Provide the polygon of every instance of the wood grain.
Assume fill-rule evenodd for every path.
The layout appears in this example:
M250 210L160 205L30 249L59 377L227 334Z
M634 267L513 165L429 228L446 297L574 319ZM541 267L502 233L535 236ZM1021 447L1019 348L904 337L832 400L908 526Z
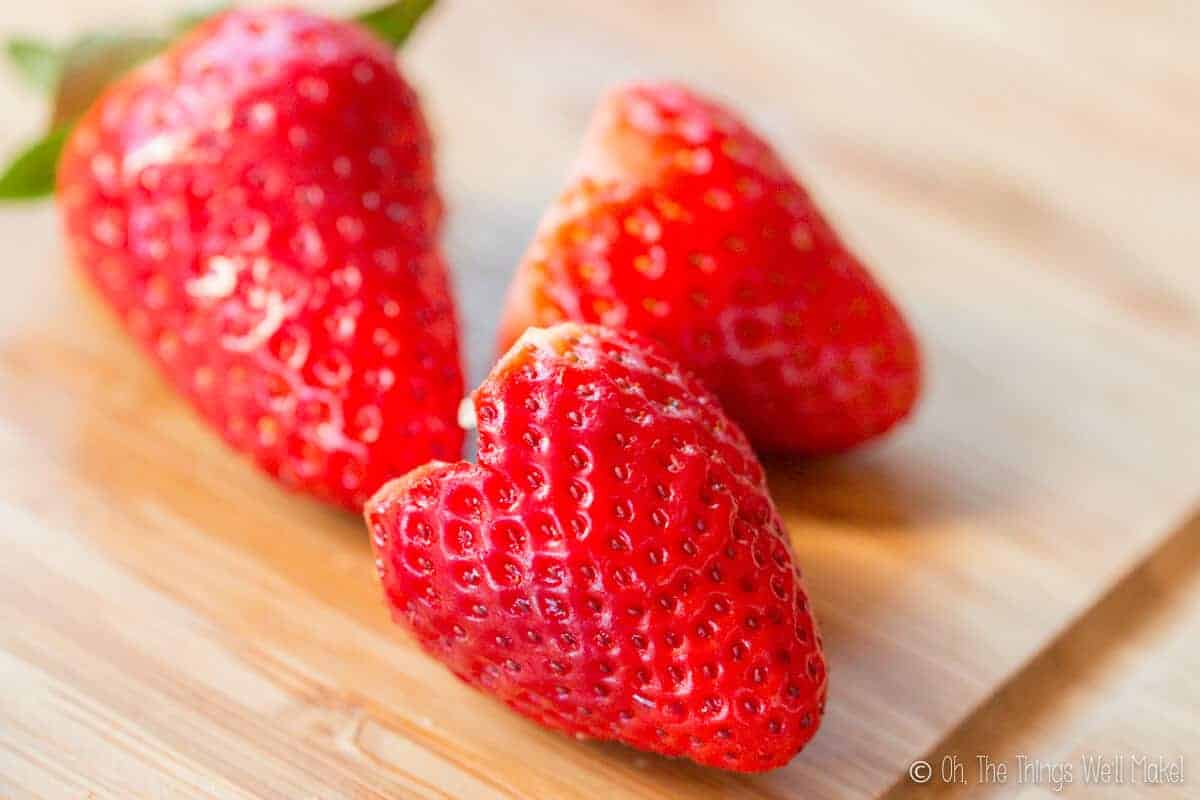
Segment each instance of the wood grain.
M452 214L447 245L457 273L473 373L486 370L500 290L567 165L601 87L632 76L679 76L732 101L767 132L911 314L929 352L930 389L916 422L886 443L845 459L771 466L772 485L810 582L832 661L829 717L813 745L787 768L759 777L733 776L543 732L460 685L388 623L358 520L281 492L212 438L149 368L63 262L50 208L0 211L9 260L0 323L0 797L103 797L873 797L886 790L1178 526L1200 496L1200 275L1191 266L1200 247L1200 159L1194 146L1200 125L1200 18L1188 3L1060 2L836 4L777 0L619 3L446 0L404 56L439 132L439 160ZM6 28L60 34L136 13L135 0L47 0L6 11ZM37 102L7 83L0 90L3 147L35 128Z
M1200 742L1195 735L1196 711L1200 706L1200 574L1200 514L1109 591L1107 596L923 758L933 764L956 758L964 766L962 783L933 780L921 787L906 779L888 797L913 797L925 800L970 797L1130 797L1181 798L1194 796L1200 757ZM1101 783L1098 771L1085 772L1084 759L1121 763L1124 770ZM1180 772L1147 772L1138 757L1158 765L1160 757ZM980 756L1007 767L1007 773L981 770Z

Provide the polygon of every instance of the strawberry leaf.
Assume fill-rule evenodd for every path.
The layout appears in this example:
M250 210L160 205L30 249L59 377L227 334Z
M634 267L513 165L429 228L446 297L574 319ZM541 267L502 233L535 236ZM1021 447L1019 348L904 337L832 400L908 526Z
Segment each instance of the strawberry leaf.
M75 120L85 112L114 80L135 66L161 51L170 40L162 36L90 35L82 38L72 45L65 55L55 97L51 123L55 127Z
M47 196L53 192L58 159L71 129L70 125L58 126L27 147L13 160L0 178L0 200L30 200Z
M185 12L172 21L170 28L174 34L179 35L189 32L194 28L211 18L230 9L229 4L223 3L208 8Z
M139 51L143 57L154 53L148 42L157 41L160 47L165 46L170 39L188 32L200 24L228 9L227 4L185 12L167 24L164 36L84 35L68 46L58 46L42 40L16 36L5 43L5 52L11 64L30 87L43 92L51 93L57 89L67 59L76 59L82 54L94 58L99 50Z
M57 162L68 135L74 124L111 82L129 69L160 51L170 40L158 36L91 35L82 37L67 47L56 51L44 45L9 42L8 51L11 59L20 65L28 81L35 75L46 89L53 91L54 99L48 132L17 154L0 178L0 200L31 200L51 194L54 188Z
M425 13L434 5L435 0L396 0L391 3L358 16L357 21L374 32L379 37L394 47L398 47L404 43Z
M13 38L6 43L5 48L9 60L19 73L24 81L32 88L44 92L49 92L55 87L60 73L63 56L62 50L46 42L25 38Z
M134 67L165 49L172 40L225 9L223 5L206 11L191 13L178 18L163 34L94 34L81 37L67 47L59 48L30 39L13 39L6 44L7 54L29 84L55 94L49 132L19 153L0 177L0 200L34 199L53 192L57 160L71 128L112 82ZM420 19L434 4L434 0L395 0L389 4L358 17L358 21L393 46L399 46L410 34Z

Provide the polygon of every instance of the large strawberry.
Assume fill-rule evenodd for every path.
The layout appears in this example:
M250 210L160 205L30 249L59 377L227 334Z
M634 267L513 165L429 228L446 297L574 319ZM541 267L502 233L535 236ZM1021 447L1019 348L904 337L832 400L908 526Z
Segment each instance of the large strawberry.
M653 337L704 380L761 451L806 454L839 451L885 432L910 412L919 391L919 358L914 338L898 310L837 235L770 147L724 108L673 84L634 84L610 92L594 118L574 180L547 215L511 287L499 340L503 350L527 327L568 319L628 328Z
M491 692L522 714L570 734L606 739L733 770L758 771L784 765L814 735L824 708L826 675L820 639L781 521L767 492L762 469L744 436L706 389L649 341L635 334L588 325L566 324L527 331L473 396L479 431L479 463L431 463L385 485L365 508L387 600L399 621L464 681Z
M398 72L387 44L358 24L279 9L231 12L213 18L109 88L74 128L58 165L58 194L70 253L174 383L234 447L251 454L266 471L295 487L354 509L386 479L431 459L458 457L463 437L453 418L462 390L454 308L438 241L442 209L435 185L430 136L414 93Z

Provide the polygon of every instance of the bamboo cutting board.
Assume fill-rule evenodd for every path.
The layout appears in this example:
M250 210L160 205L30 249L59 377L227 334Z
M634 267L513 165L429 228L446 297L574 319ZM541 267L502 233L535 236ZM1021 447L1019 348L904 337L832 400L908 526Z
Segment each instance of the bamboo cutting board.
M213 438L161 381L64 262L50 207L0 210L7 261L0 321L0 797L678 797L851 798L876 796L903 781L909 763L928 751L1171 533L1200 499L1200 229L1194 219L1200 204L1200 15L1185 3L920 2L854 5L776 0L623 3L445 0L404 55L439 135L439 161L452 213L448 247L457 275L474 376L485 372L501 289L572 156L593 102L605 84L630 77L678 76L730 100L771 137L912 317L928 351L929 388L916 422L886 442L843 459L771 467L771 484L807 575L831 661L830 707L821 734L787 769L741 777L545 732L460 684L392 626L383 607L359 520L280 491ZM136 18L137 0L45 0L6 11L5 29L62 35L114 18ZM37 100L0 84L4 149L35 129Z

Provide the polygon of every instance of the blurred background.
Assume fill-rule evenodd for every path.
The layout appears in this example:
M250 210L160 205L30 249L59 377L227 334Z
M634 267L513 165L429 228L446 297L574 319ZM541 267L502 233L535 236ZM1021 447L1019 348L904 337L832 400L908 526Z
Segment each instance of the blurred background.
M889 440L844 459L771 465L771 483L812 589L831 658L829 717L814 743L785 770L750 778L715 773L609 746L569 742L505 713L426 661L386 620L358 521L286 495L217 443L155 374L64 262L51 203L0 207L0 234L8 260L0 314L0 756L0 797L261 796L643 796L852 797L1011 794L1019 756L1077 764L1067 795L1096 796L1080 780L1078 758L1085 751L1186 759L1186 785L1120 785L1113 795L1193 796L1199 778L1200 526L1190 521L1200 495L1200 224L1200 4L1181 2L799 2L795 0L630 0L626 2L441 0L400 55L434 128L450 223L445 243L458 287L472 384L489 369L501 295L546 205L559 191L597 98L607 85L631 78L676 78L726 101L772 142L911 318L926 348L931 378L917 420ZM0 32L65 40L80 32L155 23L189 6L114 0L7 2ZM11 152L42 128L46 102L0 72L0 152ZM1003 786L980 783L977 755L1011 765ZM321 3L308 7L342 15L361 6ZM927 782L909 776L920 759L935 768Z

